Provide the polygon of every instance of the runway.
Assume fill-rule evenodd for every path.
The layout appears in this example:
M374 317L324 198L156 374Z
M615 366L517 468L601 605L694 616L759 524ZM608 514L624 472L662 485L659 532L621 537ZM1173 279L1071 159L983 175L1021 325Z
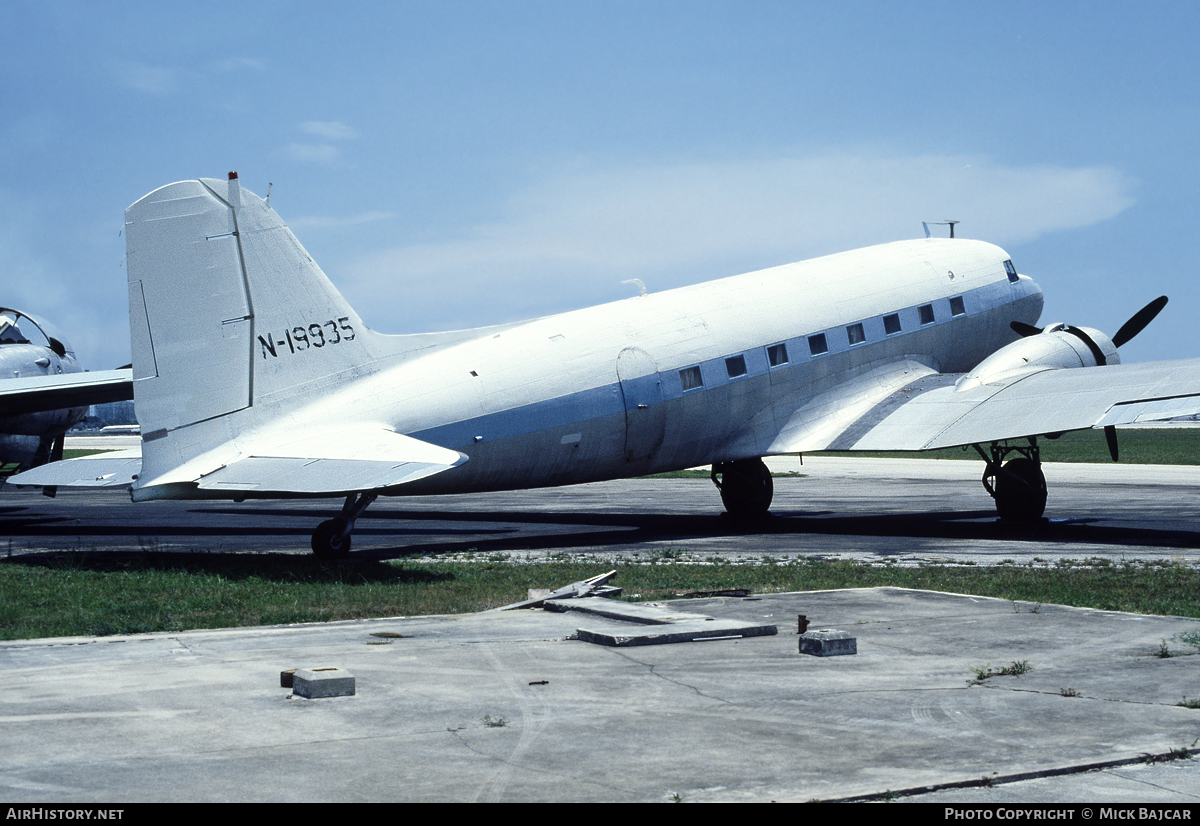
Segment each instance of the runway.
M376 559L471 553L503 553L514 559L582 556L635 558L668 554L680 559L807 557L915 564L927 562L1049 564L1060 558L1150 559L1192 563L1200 559L1200 466L1044 464L1050 492L1045 521L1031 528L1016 528L997 521L991 500L979 482L982 462L938 460L815 457L771 459L774 471L798 475L776 477L771 518L749 524L724 517L717 491L707 479L633 479L551 489L438 497L399 497L378 500L357 523L353 556ZM124 491L62 491L52 500L34 489L0 488L0 552L11 555L82 550L308 554L311 531L340 508L340 500L198 501L131 503Z

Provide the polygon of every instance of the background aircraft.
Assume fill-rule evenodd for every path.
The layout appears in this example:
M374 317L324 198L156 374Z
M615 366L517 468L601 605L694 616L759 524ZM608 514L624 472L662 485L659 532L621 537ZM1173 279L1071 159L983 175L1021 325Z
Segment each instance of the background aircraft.
M1114 336L1076 326L1034 327L1042 308L1042 290L999 248L976 240L931 238L896 242L525 322L451 333L386 336L369 330L266 202L243 189L232 172L228 181L208 179L165 185L125 211L135 399L143 454L61 463L13 477L23 484L131 484L133 499L345 496L341 515L318 526L311 544L318 556L344 556L355 520L377 496L508 489L571 484L708 465L728 512L743 517L767 513L773 486L761 456L817 450L912 450L974 444L986 464L985 484L1005 518L1038 519L1047 499L1036 437L1200 411L1200 360L1121 366L1116 348L1152 319L1164 300L1153 301Z
M0 307L0 465L15 464L22 470L61 459L65 431L84 419L91 404L133 398L128 372L114 371L98 374L85 374L69 342L48 323L18 310Z

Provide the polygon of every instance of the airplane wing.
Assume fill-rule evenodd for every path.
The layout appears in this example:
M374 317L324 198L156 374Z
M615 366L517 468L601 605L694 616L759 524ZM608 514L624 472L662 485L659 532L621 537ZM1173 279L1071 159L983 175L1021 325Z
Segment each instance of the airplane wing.
M317 432L290 437L283 441L235 449L227 457L215 458L208 454L171 470L167 474L143 481L143 487L172 484L193 484L201 490L262 495L281 494L329 495L397 486L447 470L468 460L465 455L382 428L362 426L331 432ZM9 477L9 484L21 485L76 487L128 487L142 472L140 448L125 451L100 454L49 464Z
M14 415L92 405L133 399L132 369L113 370L6 379L0 382L0 416Z
M1200 359L1064 369L1039 369L983 383L962 382L962 374L945 374L905 362L908 372L881 369L838 387L824 398L795 411L772 444L770 453L827 450L860 451L917 451L1158 420L1200 413ZM843 399L856 401L847 408Z

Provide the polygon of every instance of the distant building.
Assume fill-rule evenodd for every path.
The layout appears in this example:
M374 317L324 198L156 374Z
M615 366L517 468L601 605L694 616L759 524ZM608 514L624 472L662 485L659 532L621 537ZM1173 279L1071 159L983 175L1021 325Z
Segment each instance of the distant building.
M138 425L133 401L119 401L104 404L94 405L89 409L89 414L84 422L76 426L76 430L97 430L105 427L123 425Z

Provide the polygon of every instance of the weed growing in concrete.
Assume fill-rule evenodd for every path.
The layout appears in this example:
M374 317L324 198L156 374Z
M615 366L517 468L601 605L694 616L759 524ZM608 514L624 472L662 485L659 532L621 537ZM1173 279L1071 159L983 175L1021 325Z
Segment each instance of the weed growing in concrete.
M484 715L482 721L485 726L498 728L507 726L508 722L505 718L501 717L493 718L489 715Z
M1167 754L1158 755L1147 753L1142 753L1142 763L1152 764L1162 762L1167 762L1175 760L1192 759L1193 755L1187 746L1177 749L1170 749Z
M1029 672L1031 669L1027 661L1014 661L1008 666L996 669L991 668L990 666L980 667L971 667L971 671L976 674L975 683L981 682L992 677L1001 676L1019 676Z
M1080 696L1078 691L1072 688L1065 687L1060 689L1060 695L1066 697L1076 697Z
M1165 640L1163 640L1155 656L1159 658L1171 658L1173 655L1169 649Z
M1200 651L1200 632L1183 632L1174 636L1176 637L1173 638Z

